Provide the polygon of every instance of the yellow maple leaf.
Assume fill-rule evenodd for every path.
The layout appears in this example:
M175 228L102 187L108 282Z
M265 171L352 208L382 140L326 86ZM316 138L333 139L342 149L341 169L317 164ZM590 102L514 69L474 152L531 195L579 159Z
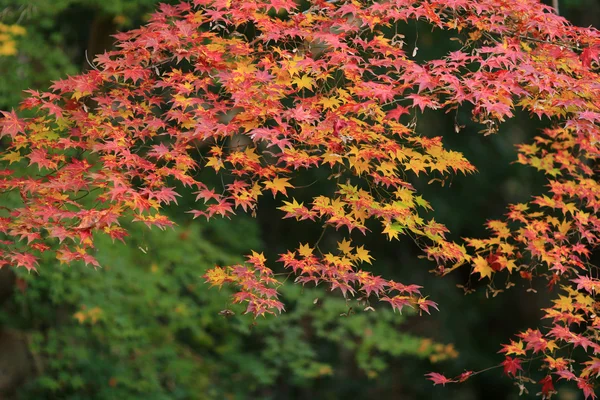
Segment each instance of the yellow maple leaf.
M511 259L509 261L507 258L506 265L507 270L508 268L509 273L513 273L511 272L517 267L515 261Z
M291 83L296 84L298 89L306 88L307 89L312 90L314 79L307 75L303 75L300 77L295 78Z
M364 246L360 246L356 248L355 255L355 259L358 259L364 262L371 264L371 260L373 259L369 254L369 250L364 249Z
M221 287L224 283L230 279L230 277L227 273L225 269L220 267L216 267L207 271L204 277L208 283L212 286L217 286Z
M568 312L572 311L574 307L572 303L572 299L570 297L559 295L559 300L555 300L551 301L555 304L555 307L559 309L561 311L568 311Z
M299 248L298 249L299 254L304 257L308 257L312 255L314 249L311 248L308 244L301 244Z
M523 41L521 41L520 44L523 50L528 53L532 51L532 49L527 42Z
M368 172L370 169L370 163L364 160L357 157L349 157L350 164L353 169L355 170L357 175L361 175L364 172Z
M425 167L426 165L423 159L415 157L410 159L410 161L404 164L405 168L405 170L409 171L412 170L418 177L420 172L424 172L426 171Z
M253 64L247 63L249 64L243 63L239 63L234 71L235 72L239 74L250 74L255 72L257 67Z
M289 183L289 179L287 178L281 178L277 177L272 180L273 181L268 181L264 182L264 185L265 189L270 189L272 192L274 197L278 193L276 192L280 192L284 195L287 196L286 188L288 187L293 188L293 186Z
M183 95L179 94L178 94L173 97L175 106L176 105L181 105L183 109L184 109L191 104L191 99L188 98ZM78 96L80 97L84 95L86 95L82 93ZM75 95L76 94L72 95L75 96Z
M474 270L473 273L479 273L480 275L480 280L484 277L491 278L492 272L493 274L493 270L489 265L486 259L482 258L481 256L477 256L477 257L473 259L474 266Z
M284 206L278 208L278 209L288 213L293 213L299 208L303 207L303 203L298 203L296 199L292 198L292 202L284 201L283 200Z
M221 158L213 157L208 157L207 160L206 167L212 167L217 171L225 166Z
M557 349L558 349L558 346L554 340L549 340L546 344L547 351L552 352Z
M248 159L253 162L260 163L260 156L257 154L256 153L254 148L250 147L246 147L246 148L244 152Z
M523 343L520 339L519 342L515 342L511 340L511 344L509 345L504 345L503 348L503 352L507 355L513 354L518 355L524 355L527 353L524 349Z
M565 236L569 233L569 231L571 228L571 224L569 221L565 220L558 226L558 227L561 234Z
M335 153L327 152L323 154L322 159L322 164L329 163L330 167L337 163L344 164L343 157L342 155Z
M507 243L501 243L499 247L501 253L505 254L510 255L514 254L515 247L514 246Z
M298 55L295 55L293 59L289 61L289 64L285 65L284 64L284 69L288 72L290 76L293 76L300 73L300 68L298 65L298 61L302 61L302 57ZM279 51L275 50L275 52L279 53Z
M388 235L388 240L397 239L398 239L400 231L396 229L394 229L390 223L384 223L384 228L382 232L383 233Z
M490 229L494 230L497 236L504 239L510 236L510 231L506 223L502 221L494 220L490 221L487 224Z
M1 158L2 160L9 161L9 164L12 164L13 162L17 162L21 160L22 158L19 152L17 151L12 151L10 152L9 152Z
M344 254L348 254L352 251L353 247L351 245L351 241L348 240L347 241L345 237L342 241L343 242L337 242L338 246L338 249L344 253Z
M338 98L334 97L325 97L319 101L319 104L323 105L324 110L325 109L330 109L334 110L338 108L340 106L341 102Z

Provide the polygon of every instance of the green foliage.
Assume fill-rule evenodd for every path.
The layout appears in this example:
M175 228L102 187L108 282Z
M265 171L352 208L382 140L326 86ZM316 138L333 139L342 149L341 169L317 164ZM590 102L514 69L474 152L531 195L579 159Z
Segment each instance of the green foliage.
M18 48L18 54L10 56L0 56L0 68L3 72L3 79L0 79L0 107L7 108L11 105L16 105L22 98L22 91L31 88L38 88L47 85L48 81L57 79L65 74L72 74L77 71L62 47L60 35L52 35L46 38L43 33L29 28L25 38L20 38L17 44Z
M38 12L49 15L55 15L64 10L70 7L82 7L95 8L102 12L117 15L121 14L138 15L148 12L153 11L158 2L155 0L112 0L110 1L96 0L38 0L34 2L30 0L2 0L0 3L0 8L10 8L17 12L32 9L33 12Z
M84 64L84 54L94 30L99 28L92 23L96 20L107 21L110 30L99 33L103 35L110 35L115 33L117 29L126 29L139 24L156 6L158 0L35 0L0 0L0 23L15 24L24 28L27 34L18 38L16 45L17 50L16 54L4 54L0 50L0 70L2 74L0 81L0 109L9 109L16 106L23 97L23 91L27 89L42 89L47 87L50 82L78 72Z
M236 220L238 237L225 229L226 224L220 221L206 225L196 224L174 230L160 231L134 225L127 245L113 244L105 238L99 238L98 255L104 268L98 272L82 265L58 266L48 259L36 275L17 270L19 288L9 306L0 315L1 323L26 331L39 375L21 390L22 399L103 399L126 398L168 399L245 397L252 393L259 393L285 378L288 384L299 388L312 386L317 378L328 380L344 377L344 370L340 368L340 354L350 358L367 376L374 377L386 369L390 357L409 355L421 357L451 357L455 355L451 347L445 347L400 331L403 318L387 309L354 314L342 298L327 295L323 289L303 289L289 283L285 291L291 310L278 318L268 318L255 325L251 316L242 315L243 308L236 306L224 313L229 294L226 289L209 291L199 278L211 266L238 262L238 255L249 247L260 248L255 222L249 219Z

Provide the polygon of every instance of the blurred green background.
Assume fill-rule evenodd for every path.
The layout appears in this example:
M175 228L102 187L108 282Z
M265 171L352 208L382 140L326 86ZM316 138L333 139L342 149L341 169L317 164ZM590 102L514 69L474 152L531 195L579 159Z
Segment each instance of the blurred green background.
M380 306L375 312L351 311L340 296L287 283L281 289L287 312L278 317L261 318L256 323L229 302L227 289L209 289L201 277L209 267L237 263L249 249L263 251L269 260L302 241L316 241L322 231L316 225L280 219L283 214L272 199L263 199L255 219L243 215L235 220L193 221L185 213L194 201L190 196L168 211L179 227L165 232L136 225L127 226L131 234L126 244L112 244L108 238L99 238L98 258L103 268L97 271L79 264L64 267L51 258L42 263L37 274L27 274L24 270L0 269L0 399L433 399L517 399L519 390L496 369L474 377L465 383L444 388L434 387L422 376L431 370L457 376L466 369L480 370L500 363L503 357L496 352L517 330L537 325L541 307L547 306L549 295L541 282L536 296L520 283L508 293L487 299L485 287L466 297L457 286L468 282L468 269L442 279L427 272L435 266L419 258L419 250L410 241L388 242L382 237L356 238L376 256L375 273L407 283L423 284L425 293L440 304L441 311L430 316L400 315ZM25 88L46 89L53 80L87 69L89 60L112 45L111 34L141 25L156 5L155 0L0 0L0 109L17 108ZM483 234L483 221L503 215L506 203L525 200L542 189L543 178L533 170L510 163L516 159L514 144L528 141L544 123L521 115L503 125L498 135L483 138L465 111L450 115L432 112L419 119L418 131L433 135L443 135L447 147L464 152L480 171L474 176L455 178L449 186L413 182L434 207L434 218L447 224L456 238ZM425 25L404 31L408 44L418 40L419 58L432 59L455 49L456 45ZM600 24L600 3L595 0L561 0L561 13L577 25L586 26ZM318 183L293 194L300 200L307 199L320 192ZM582 395L569 387L559 387L559 399L573 400ZM330 230L323 240L334 244L339 238ZM459 134L454 132L454 124L465 125ZM304 177L309 184L316 177ZM230 308L235 315L223 315Z

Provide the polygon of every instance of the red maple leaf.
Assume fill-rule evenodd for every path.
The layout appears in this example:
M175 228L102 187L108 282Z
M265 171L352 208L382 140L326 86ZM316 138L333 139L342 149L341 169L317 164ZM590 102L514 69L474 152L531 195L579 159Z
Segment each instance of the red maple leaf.
M0 128L1 126L0 134L0 138L5 135L8 135L12 137L16 136L19 133L24 133L25 123L18 118L14 110L10 111L12 112L0 111L4 118L0 119Z
M597 394L596 396L593 386L589 383L590 382L586 379L580 378L577 383L578 388L582 390L584 394L585 400L589 399L587 398L595 399L597 398Z
M511 375L516 376L517 371L521 371L523 370L521 366L521 360L517 358L512 358L507 356L503 362L501 364L504 368L504 373L507 375L513 374Z
M448 378L441 374L433 372L426 374L427 379L431 380L434 384L435 385L441 384L443 387L447 383L454 383L457 381Z
M584 66L590 68L593 61L597 61L600 54L600 47L598 46L593 46L591 47L586 47L582 52L580 56L581 61Z
M552 377L549 375L539 381L538 383L542 384L541 392L545 397L549 397L555 390L553 383Z

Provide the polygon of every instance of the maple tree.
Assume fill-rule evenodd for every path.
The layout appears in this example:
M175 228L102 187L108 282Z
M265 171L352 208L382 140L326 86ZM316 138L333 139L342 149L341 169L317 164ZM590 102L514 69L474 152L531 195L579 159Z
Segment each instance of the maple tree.
M128 219L163 228L174 225L160 208L176 202L182 190L191 190L197 195L192 217L226 217L238 212L254 213L263 193L281 199L281 217L321 224L347 235L334 249L321 248L320 243L305 243L281 255L278 261L301 284L324 284L371 307L379 300L398 310L408 306L427 313L439 307L414 284L404 284L373 274L371 252L349 238L351 232L380 234L392 241L407 235L416 242L441 276L463 267L497 293L499 276L523 280L546 279L559 296L544 313L551 326L522 332L501 350L506 359L499 365L522 388L534 383L545 397L551 397L556 379L574 380L586 398L596 398L593 388L600 371L600 349L597 294L600 281L589 256L600 240L600 187L596 179L600 114L598 78L600 35L595 29L575 27L535 0L475 0L313 1L302 5L289 0L257 1L196 0L175 5L163 5L144 27L116 35L117 49L96 57L92 71L56 82L48 92L31 91L20 107L35 115L24 119L12 111L2 112L0 136L5 146L0 161L0 191L19 205L2 208L0 223L0 265L36 269L41 254L54 252L59 261L100 265L94 256L94 235L100 232L120 241L128 234L119 222ZM441 137L427 137L418 132L416 120L427 109L451 112L462 106L472 109L472 118L483 126L482 134L496 134L499 125L520 109L550 121L551 126L518 148L518 162L545 173L548 190L525 203L509 205L505 220L488 221L489 238L466 238L462 244L448 239L448 228L430 216L431 207L409 181L424 176L434 185L454 175L475 173L475 168L461 153L444 148ZM278 296L279 281L262 254L252 252L244 264L213 268L204 277L212 286L232 285L238 289L232 300L256 316L284 311ZM462 48L435 60L416 62L417 48L406 44L397 24L417 19L455 36ZM305 204L294 197L296 175L312 168L328 172L331 189ZM521 365L534 362L549 373L539 383L532 380ZM436 385L464 381L475 373L468 371L453 379L432 372L429 377ZM201 180L199 172L214 169L222 184L213 188ZM581 364L570 357L572 349L581 351L586 360Z

